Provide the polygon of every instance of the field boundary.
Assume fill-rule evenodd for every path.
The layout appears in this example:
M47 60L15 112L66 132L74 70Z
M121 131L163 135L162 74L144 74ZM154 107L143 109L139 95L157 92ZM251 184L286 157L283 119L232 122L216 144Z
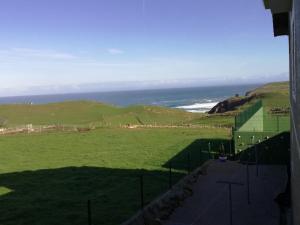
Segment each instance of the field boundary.
M4 135L25 134L37 133L60 132L88 132L100 128L113 128L136 129L150 128L157 129L162 128L174 129L179 128L202 129L225 129L231 132L232 128L231 126L221 125L200 125L202 124L196 125L189 124L177 125L159 125L155 124L153 125L149 124L147 125L135 124L131 124L115 126L109 126L79 125L36 125L29 124L25 125L21 125L16 127L0 128L0 136Z
M0 128L0 135L11 135L24 133L28 134L33 133L46 133L55 131L66 132L85 132L90 131L94 129L96 129L96 127L90 126L84 126L86 127L75 125L43 125L39 126L30 124L26 125L24 125L16 127L2 128Z
M231 126L221 125L204 125L206 124L200 125L202 124L196 125L189 124L177 125L150 125L152 124L146 125L135 125L130 124L126 125L122 125L119 127L124 128L132 129L137 128L204 128L219 129L221 128L231 130L232 128Z

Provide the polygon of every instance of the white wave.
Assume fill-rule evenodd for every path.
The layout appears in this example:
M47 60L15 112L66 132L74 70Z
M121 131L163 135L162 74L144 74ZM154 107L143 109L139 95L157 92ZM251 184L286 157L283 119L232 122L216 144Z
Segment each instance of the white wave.
M198 110L186 110L187 112L196 113L204 113L210 110L204 109L201 110L201 109Z
M181 109L190 110L205 109L209 110L214 107L214 106L218 104L218 102L214 102L210 103L196 103L191 105L181 106L176 107L176 108Z

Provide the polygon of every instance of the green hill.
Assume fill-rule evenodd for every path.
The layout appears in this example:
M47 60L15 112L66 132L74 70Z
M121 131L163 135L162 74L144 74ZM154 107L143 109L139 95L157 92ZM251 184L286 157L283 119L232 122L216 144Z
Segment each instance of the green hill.
M263 100L263 103L265 107L271 108L278 107L282 107L286 108L290 106L289 97L289 82L273 82L275 83L270 83L257 88L249 92L248 91L248 95L254 94L259 98Z
M182 111L183 110L170 109L161 107L147 106L132 106L123 108L96 102L80 101L75 101L71 102L66 102L36 105L26 105L22 104L18 105L0 105L0 118L5 122L7 126L11 126L29 124L39 125L52 124L77 125L81 125L93 123L100 126L103 125L108 125L115 126L129 124L152 124L156 123L163 124L167 124L183 122L191 120L199 115Z
M89 101L72 101L68 102L34 105L27 104L5 105L0 105L0 126L10 127L29 124L38 125L92 125L98 127L108 126L112 127L129 124L136 125L200 125L211 125L216 126L223 125L230 126L233 122L233 116L239 111L238 107L236 110L221 114L213 115L195 113L191 113L181 110L155 106L143 106L141 105L125 107L120 107ZM264 104L268 108L272 108L281 107L285 108L289 107L289 87L288 82L282 82L267 84L247 93L247 95L255 94L259 98L263 100ZM241 109L246 108L248 103L240 108Z

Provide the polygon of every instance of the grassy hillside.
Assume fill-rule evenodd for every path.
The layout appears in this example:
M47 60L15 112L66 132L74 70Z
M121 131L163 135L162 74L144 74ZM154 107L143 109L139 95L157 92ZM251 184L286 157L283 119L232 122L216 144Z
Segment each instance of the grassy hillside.
M158 107L134 106L126 108L117 107L101 103L84 101L76 101L72 102L67 102L37 105L0 105L0 117L6 119L8 125L31 124L39 125L48 124L76 124L101 123L103 124L108 123L115 125L130 123L138 124L139 122L146 123L151 120L166 123L173 121L175 122L179 120L187 120L193 117L193 114L189 114L178 110L172 110Z
M182 110L153 106L142 106L118 107L97 102L81 101L74 101L72 102L67 102L47 104L37 105L22 104L14 105L0 105L0 125L3 124L8 127L28 124L39 125L59 124L68 125L85 125L92 124L97 127L110 126L114 127L127 124L144 125L150 124L153 125L170 125L193 124L222 125L229 126L233 124L233 117L237 112L251 104L249 103L234 111L219 115L212 115L192 113L186 112ZM280 82L267 84L252 91L248 94L254 94L259 98L263 100L265 106L270 109L277 107L289 108L289 89L288 82Z
M81 101L76 101L72 102L67 102L37 105L0 105L0 121L4 122L7 127L29 124L38 125L60 124L69 125L85 125L92 124L99 127L108 125L112 127L129 124L142 125L152 124L163 125L202 124L206 124L219 125L220 118L218 116L215 121L211 118L215 117L211 115L209 119L206 114L190 113L182 110L153 106L132 106L123 108L95 102ZM221 124L228 124L232 122L221 119Z
M284 107L285 108L290 106L289 99L289 82L278 82L274 83L270 83L262 86L250 92L250 94L256 94L259 98L263 100L263 104L268 108L280 107Z

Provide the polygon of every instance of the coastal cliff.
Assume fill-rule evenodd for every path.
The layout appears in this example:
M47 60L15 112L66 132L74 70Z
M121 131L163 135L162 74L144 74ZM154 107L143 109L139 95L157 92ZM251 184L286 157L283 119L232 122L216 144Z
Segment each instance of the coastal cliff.
M227 112L236 110L239 107L255 99L263 99L265 104L266 109L273 114L288 114L290 110L289 107L289 82L275 82L273 83L266 84L254 89L246 92L244 97L240 97L238 96L229 98L219 103L211 109L208 113L209 114L225 113Z
M254 94L253 94L245 97L232 97L221 102L220 102L209 111L208 114L223 113L234 110L248 102L249 102L257 96Z

